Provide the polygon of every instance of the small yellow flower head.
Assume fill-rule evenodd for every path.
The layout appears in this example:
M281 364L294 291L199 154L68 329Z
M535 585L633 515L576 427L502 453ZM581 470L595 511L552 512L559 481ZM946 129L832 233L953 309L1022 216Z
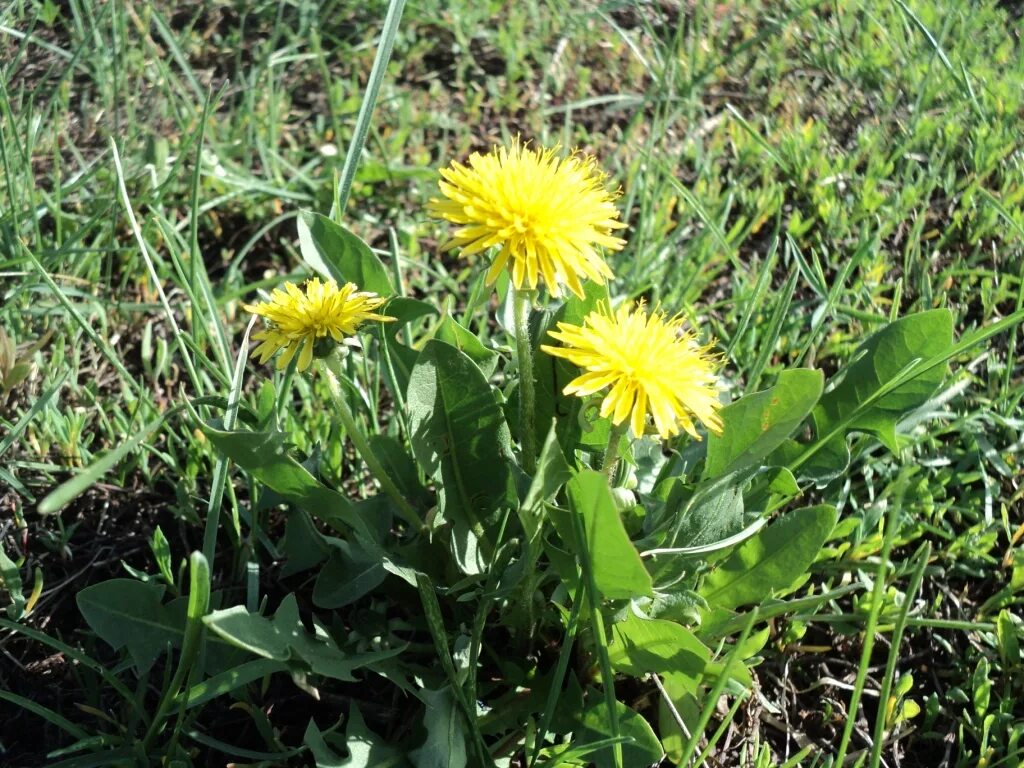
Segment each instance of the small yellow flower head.
M270 325L252 336L262 342L253 352L253 356L260 356L260 363L265 363L278 351L285 350L277 362L277 369L285 369L298 351L298 371L304 371L310 366L319 342L330 336L333 341L339 343L355 333L360 324L368 320L389 321L394 319L373 312L387 300L371 292L359 292L355 284L347 283L339 288L334 279L323 282L316 276L306 282L303 290L290 281L284 284L285 290L274 289L270 301L244 306L247 311L266 318Z
M560 297L562 284L582 298L581 279L588 278L600 284L614 276L594 246L620 251L626 242L611 233L625 227L613 202L615 195L604 188L605 175L597 168L594 159L576 153L564 158L556 156L557 148L534 150L514 140L510 147L495 147L491 154L470 154L467 167L455 161L441 172L440 190L445 199L431 199L428 204L430 214L461 226L443 246L445 251L461 246L463 256L471 256L497 245L502 247L487 273L487 284L492 284L503 269L510 269L512 282L517 289L536 289L541 279L552 296Z
M678 435L681 429L700 440L694 422L699 421L716 434L721 434L722 422L717 412L720 407L717 371L719 360L708 347L700 345L692 331L684 329L680 317L669 318L657 311L647 314L642 302L632 306L623 306L612 312L606 310L592 312L585 317L582 326L562 323L549 334L565 346L542 345L541 349L554 356L566 359L585 371L565 387L564 393L585 397L610 387L601 404L600 414L620 426L629 415L633 434L643 435L647 412L651 414L657 432L663 440Z

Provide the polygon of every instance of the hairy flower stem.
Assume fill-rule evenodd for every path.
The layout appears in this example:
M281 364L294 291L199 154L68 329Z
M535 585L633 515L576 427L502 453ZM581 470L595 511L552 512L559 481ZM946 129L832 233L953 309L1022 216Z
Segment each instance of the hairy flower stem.
M608 443L604 454L601 466L601 471L608 480L611 486L615 487L615 470L618 464L618 450L621 439L628 428L628 422L624 422L619 425L612 424L610 431Z
M335 352L322 359L322 371L327 382L335 409L335 413L348 436L352 440L357 452L379 483L383 491L393 500L402 516L414 530L418 531L424 526L414 509L405 498L394 483L373 450L368 440L356 421L341 390L340 383L341 374L340 358Z
M531 303L531 292L516 289L513 296L513 305L516 343L520 378L519 386L520 394L520 426L523 468L527 474L533 475L536 470L535 403L535 396L533 366L533 354L529 326L529 314Z

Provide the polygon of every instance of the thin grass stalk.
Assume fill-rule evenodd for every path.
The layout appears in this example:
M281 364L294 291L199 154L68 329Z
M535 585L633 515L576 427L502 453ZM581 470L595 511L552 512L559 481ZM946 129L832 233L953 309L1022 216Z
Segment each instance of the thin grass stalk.
M220 453L214 468L213 477L204 530L203 545L203 554L211 570L215 561L217 535L224 491L228 474L228 458ZM224 428L229 431L235 428L248 350L249 338L256 321L256 316L252 316L246 329L235 365L231 387L228 397L228 405L224 417ZM240 524L238 519L237 506L233 506L233 516L236 532L240 534Z
M466 692L459 682L452 658L445 631L440 605L430 578L421 572L416 578L417 588L427 625L433 639L438 658L448 680L449 685L471 733L473 747L477 754L478 764L483 768L488 768L494 765L487 750L476 719L475 704L467 699Z
M707 744L704 748L698 755L695 761L695 766L702 766L706 765L712 751L731 726L737 711L749 698L750 694L747 692L742 695L737 696L727 712L723 717L719 726L708 740Z
M888 716L888 705L903 635L907 626L907 621L910 609L921 586L925 569L931 555L931 542L924 542L918 553L917 564L912 574L910 582L905 592L904 602L902 606L892 633L888 658L879 696L879 715L876 720L869 764L873 768L878 768L881 761L881 750L885 739L886 723Z
M872 592L870 610L864 630L864 641L859 666L847 712L847 716L839 747L834 761L836 765L842 765L848 749L857 717L857 712L863 692L874 644L875 634L881 613L890 554L899 528L899 523L906 484L907 473L905 469L897 479L896 500L887 520L883 542Z
M743 663L736 658L739 649L743 647L760 615L759 610L755 607L751 612L744 628L722 666L721 672L706 699L697 723L687 743L678 765L683 766L689 766L698 746L701 737L716 708L718 699L722 694L729 679L728 674L734 663Z
M196 141L196 152L191 183L189 207L190 208L188 245L189 251L189 273L192 290L195 294L197 275L199 279L199 289L209 313L208 322L213 325L216 333L216 343L214 347L218 354L219 362L226 372L230 367L230 347L223 323L218 314L218 307L212 293L208 275L204 266L202 275L197 274L202 258L198 242L199 202L202 161L206 127L210 112L213 98L212 91L208 91L201 117L198 135Z
M578 585L577 593L572 605L568 619L566 629L555 670L537 732L536 739L529 764L529 768L533 768L538 758L543 745L560 696L577 632L582 604L585 596L586 584L577 574Z
M394 42L406 0L390 0L385 18L380 42L378 46L365 93L357 117L354 133L350 143L342 170L335 202L332 208L330 218L339 223L345 211L362 151L369 128L372 115L391 55Z
M112 139L111 147L121 199L135 239L168 320L180 353L196 393L202 395L204 390L202 381L198 374L188 348L162 285L147 245L133 210L125 182L122 165L116 143Z

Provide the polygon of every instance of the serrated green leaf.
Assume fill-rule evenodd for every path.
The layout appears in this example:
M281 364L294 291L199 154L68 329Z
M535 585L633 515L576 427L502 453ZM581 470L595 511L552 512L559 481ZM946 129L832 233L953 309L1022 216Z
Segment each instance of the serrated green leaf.
M286 452L284 434L279 432L224 431L204 422L200 427L212 444L258 480L286 500L313 515L331 524L342 524L362 535L366 542L375 541L376 535L356 511L355 507L341 494L325 486L297 461Z
M313 591L313 603L319 607L329 609L337 609L356 601L380 585L387 574L379 558L354 550L346 541L334 540L334 549L328 561L320 570Z
M85 620L96 634L116 650L126 647L140 675L145 674L168 645L179 646L182 638L182 622L176 621L162 602L165 587L152 582L147 583L130 579L111 579L81 590L76 596L76 602Z
M354 681L353 670L397 655L401 649L392 649L373 653L349 654L342 651L331 637L321 630L314 635L307 631L300 620L295 595L290 593L284 598L272 619L247 611L243 605L213 612L202 619L210 630L231 644L262 657L276 661L302 664L313 673L344 681Z
M314 760L316 768L340 768L344 765L343 758L329 745L313 719L311 718L304 733L303 742L309 750Z
M396 749L386 744L377 735L367 728L357 705L353 702L350 706L344 736L331 732L324 734L317 727L315 721L311 719L304 734L304 742L313 755L318 768L400 768L409 764L405 757ZM345 753L344 758L338 753Z
M298 508L288 515L285 524L285 534L283 549L286 559L280 574L285 577L307 570L323 562L330 556L331 548L326 538L314 525L308 513Z

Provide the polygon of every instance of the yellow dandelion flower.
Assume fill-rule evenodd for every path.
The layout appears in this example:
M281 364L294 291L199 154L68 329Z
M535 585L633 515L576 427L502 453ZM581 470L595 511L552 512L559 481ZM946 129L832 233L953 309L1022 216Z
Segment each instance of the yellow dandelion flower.
M625 305L612 312L605 310L592 312L585 317L582 327L562 322L549 334L565 346L540 346L548 354L566 359L582 369L584 373L565 386L564 393L585 397L610 387L601 404L600 414L620 426L629 415L633 434L643 435L648 412L652 416L655 429L662 439L669 439L683 430L699 440L694 421L699 421L712 432L720 435L723 425L717 412L720 407L717 371L719 360L708 347L700 345L692 331L684 329L682 318L669 318L657 311L647 314L642 302L632 306Z
M298 352L297 370L306 371L317 351L317 344L328 337L338 343L355 333L360 324L368 320L389 321L394 319L373 312L387 301L373 292L359 292L355 284L347 283L339 288L334 279L323 282L315 277L306 282L303 290L291 282L286 282L283 290L274 288L270 301L244 306L247 311L265 318L270 322L268 327L254 334L253 338L262 342L253 350L253 356L260 356L260 363L265 363L278 351L285 350L277 362L278 369L284 369Z
M430 199L427 209L435 216L461 226L443 246L445 251L461 246L463 256L471 256L495 246L502 246L486 276L490 286L501 272L510 267L512 283L518 289L536 289L541 279L552 296L561 296L560 285L567 285L574 294L583 297L581 279L588 278L600 284L614 275L595 247L620 250L626 242L612 233L625 227L613 202L616 195L604 188L605 175L598 169L593 158L574 153L567 157L556 156L557 148L533 150L515 139L510 147L497 147L489 154L472 153L466 165L456 162L441 171L440 190L445 199Z

